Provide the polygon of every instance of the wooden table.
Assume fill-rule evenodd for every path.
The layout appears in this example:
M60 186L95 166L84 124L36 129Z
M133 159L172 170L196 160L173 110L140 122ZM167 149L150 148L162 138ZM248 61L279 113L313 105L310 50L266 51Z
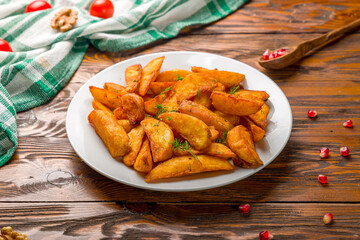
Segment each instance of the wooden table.
M17 230L27 234L32 240L45 239L257 239L260 231L268 230L278 239L360 239L360 88L360 33L356 32L310 56L297 65L278 71L266 71L255 62L266 48L277 48L310 39L350 22L360 17L360 2L353 0L253 0L233 14L218 22L202 28L183 33L177 38L160 42L137 50L115 53L105 53L89 48L82 64L65 88L48 104L18 114L19 146L11 161L0 169L0 226L11 225ZM93 75L115 63L137 56L149 53L176 50L202 51L219 54L245 62L263 72L275 81L288 97L292 108L294 124L290 140L281 154L267 167L258 173L242 181L219 188L196 192L172 193L148 191L127 186L108 179L89 168L75 153L67 138L65 127L65 118L68 106L77 90ZM237 211L237 206L242 203L251 203L251 215L245 218ZM335 222L329 226L323 225L322 218L326 212L334 213ZM330 147L330 158L323 160L319 159L319 149L324 146ZM339 148L346 145L352 150L349 158L340 157ZM319 174L328 175L328 184L324 187L316 180ZM307 118L308 109L316 109L320 116L314 120ZM351 129L342 127L342 122L352 118L355 126Z

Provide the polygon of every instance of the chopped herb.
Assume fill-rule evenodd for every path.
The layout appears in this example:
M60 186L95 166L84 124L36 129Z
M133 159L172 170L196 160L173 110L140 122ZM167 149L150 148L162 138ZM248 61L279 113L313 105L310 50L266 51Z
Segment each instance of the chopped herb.
M215 141L217 143L226 144L227 140L226 142L227 137L227 133L229 132L225 131L227 132L224 132L222 137L218 137Z
M182 151L186 151L190 153L195 159L198 159L196 155L194 154L190 148L190 147L189 143L185 140L182 140L175 138L173 142L172 141L172 145L174 149L175 152L178 149Z
M175 110L171 110L168 112L178 112Z
M215 79L211 80L216 83L216 80Z
M170 89L174 86L170 86L170 87L164 89L160 94L161 95L170 90L172 90Z
M183 80L184 78L185 77L181 77L179 73L177 76L177 80L180 81L178 80Z
M137 82L137 79L134 79L133 82Z
M231 87L229 93L229 94L233 94L237 92L236 91L240 88L240 85L235 85Z
M158 121L158 123L153 126L159 126L160 121Z
M196 97L199 97L201 92L200 91L198 88L197 92Z
M167 120L171 120L172 118L171 117L167 117Z
M139 71L141 69L139 67L135 70Z
M217 150L216 154L220 154L219 150L218 152Z
M155 118L158 119L158 116L163 113L167 112L167 107L164 106L160 104L156 103L155 109L156 109L158 110L156 115Z

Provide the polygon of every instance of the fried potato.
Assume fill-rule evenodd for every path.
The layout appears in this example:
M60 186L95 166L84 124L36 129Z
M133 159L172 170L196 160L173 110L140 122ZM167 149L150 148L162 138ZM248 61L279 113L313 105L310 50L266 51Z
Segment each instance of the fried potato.
M219 136L220 132L219 134L219 131L216 130L214 126L209 126L209 128L211 135L211 141L215 141Z
M143 98L133 93L130 93L123 95L121 99L121 106L127 117L130 121L130 123L134 124L139 122L143 120L145 116L145 111Z
M179 148L175 150L174 151L174 155L177 156L188 156L193 155L189 152L191 152L196 155L200 154L202 152L193 148L191 146L189 150L190 151L183 150Z
M147 93L150 87L151 82L155 81L158 75L165 57L163 56L161 57L159 57L152 60L142 69L142 76L140 81L139 92L140 95L143 96Z
M269 97L269 95L264 91L246 90L240 90L236 92L235 95L240 96L244 98L250 99L255 98L260 99L264 101L266 101Z
M145 133L142 126L140 125L131 130L128 134L129 140L130 140L129 145L129 152L123 157L123 161L125 165L130 166L134 165L135 161L140 150L140 148L143 142L143 140ZM152 162L152 157L151 160Z
M267 117L269 113L269 108L265 103L260 109L260 110L253 114L249 115L249 117L252 121L263 129L265 129L267 125Z
M175 112L179 111L179 106L178 101L176 95L171 95L169 96L164 100L162 104L165 110L170 112L171 111L175 111Z
M150 172L153 167L153 162L150 149L149 143L148 139L145 139L145 140L143 143L133 166L136 171L146 173Z
M115 83L108 82L104 84L104 89L105 89L112 92L122 95L127 94L126 88L120 85Z
M101 103L107 107L111 110L113 110L120 106L120 100L122 96L122 95L115 93L105 89L99 88L94 86L90 86L89 88L92 95L95 101L97 101Z
M230 122L223 118L219 115L213 112L207 108L202 105L189 101L185 100L181 102L179 109L180 113L188 114L201 120L206 124L209 126L214 126L217 131L224 132L229 131L233 126Z
M160 73L156 79L156 82L176 82L180 80L183 80L185 76L191 73L190 71L178 69L171 69L173 70L168 70L161 73Z
M151 94L147 94L144 96L143 97L144 102L148 101L154 98L155 97L157 97L155 95Z
M146 118L140 123L143 128L150 142L150 145L153 158L153 161L156 162L164 161L172 157L173 153L173 148L172 144L174 140L174 136L172 131L170 127L165 123L160 121L153 118Z
M150 90L151 90L153 94L157 95L162 93L164 91L173 88L171 87L175 85L175 82L152 82L150 85Z
M145 112L151 115L155 116L157 114L158 110L157 106L162 104L168 95L169 93L168 91L163 94L158 95L155 97L145 102L144 101Z
M218 82L217 84L218 84L216 88L213 89L213 91L216 91L225 92L226 88L225 87L222 83Z
M202 150L208 147L211 143L211 134L208 126L204 122L197 118L189 115L175 112L167 112L159 115L158 118L167 124L174 130L178 133L185 139L188 141L191 146L198 150Z
M205 74L197 73L193 73L188 75L181 81L178 81L171 90L172 94L176 96L178 103L180 103L184 100L192 99L194 97L198 94L200 93L200 94L204 92L211 92L216 86L217 88L217 83L215 79Z
M95 111L96 110L102 110L108 112L112 114L112 111L104 105L101 103L95 100L92 102L92 105Z
M227 141L228 145L233 152L242 160L246 162L252 167L256 167L263 164L255 150L254 143L253 143L251 134L244 126L240 125L239 125L231 129L227 134Z
M119 120L126 119L127 119L127 116L122 107L119 107L117 108L113 111L114 116Z
M94 127L95 131L100 137L109 151L112 157L116 158L124 156L129 150L129 138L127 134L123 128L118 124L116 118L111 114L105 111L99 110L94 110L89 114L88 119L89 123Z
M226 71L221 71L216 69L212 70L206 69L207 68L198 67L192 66L194 67L191 67L192 72L198 73L202 73L207 74L213 77L219 82L223 84L226 88L229 88L235 85L238 85L244 80L245 76L245 75L238 73Z
M132 124L131 124L129 120L127 119L120 119L122 120L117 120L117 123L121 126L123 127L126 132L127 133L128 133L135 127L137 126Z
M202 105L207 108L210 108L212 104L211 102L210 95L212 93L206 92L199 94L199 96L196 96L193 101L195 103L201 104Z
M256 142L257 142L264 138L265 134L265 130L258 126L247 117L242 117L242 121L244 126L252 133L253 141Z
M233 152L226 146L222 144L218 143L212 143L203 153L208 155L217 157L226 159L236 157L236 154Z
M136 91L140 83L140 82L142 75L142 68L141 64L136 64L129 67L125 70L125 74L126 90L127 92L132 93Z
M265 102L259 99L246 99L239 97L241 96L214 91L216 92L212 92L211 97L212 103L215 108L220 111L224 113L241 116L245 116L256 113L261 107L264 103Z
M251 165L248 163L242 160L238 157L234 157L236 158L232 158L233 164L242 168L251 168Z
M211 156L199 155L196 160L194 157L186 156L173 158L161 163L154 168L146 175L145 180L147 182L149 182L160 179L185 176L192 174L210 171L229 170L233 170L233 167L227 160Z
M219 115L223 118L230 122L231 124L235 126L240 124L241 120L240 121L241 117L234 115L226 114L220 111L216 110L213 111L213 112Z

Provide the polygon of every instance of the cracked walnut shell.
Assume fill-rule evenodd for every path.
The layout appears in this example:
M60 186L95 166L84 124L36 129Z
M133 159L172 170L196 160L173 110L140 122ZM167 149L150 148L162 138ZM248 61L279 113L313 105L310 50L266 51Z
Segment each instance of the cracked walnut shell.
M77 11L73 10L69 8L63 8L57 13L55 15L52 19L51 22L51 27L56 30L56 29L60 29L61 32L65 32L71 29L72 27L76 22L78 17L77 15Z

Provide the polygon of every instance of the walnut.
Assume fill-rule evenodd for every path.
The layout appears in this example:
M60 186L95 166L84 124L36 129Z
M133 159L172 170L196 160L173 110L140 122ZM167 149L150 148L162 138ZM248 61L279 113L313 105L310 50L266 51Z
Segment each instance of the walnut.
M73 10L69 8L63 8L57 13L55 15L52 19L51 22L51 27L56 30L56 29L60 29L60 31L65 32L71 29L72 27L76 22L78 17L77 15L77 11Z
M13 231L12 227L4 227L1 229L0 240L30 240L26 237L27 236L18 232Z

